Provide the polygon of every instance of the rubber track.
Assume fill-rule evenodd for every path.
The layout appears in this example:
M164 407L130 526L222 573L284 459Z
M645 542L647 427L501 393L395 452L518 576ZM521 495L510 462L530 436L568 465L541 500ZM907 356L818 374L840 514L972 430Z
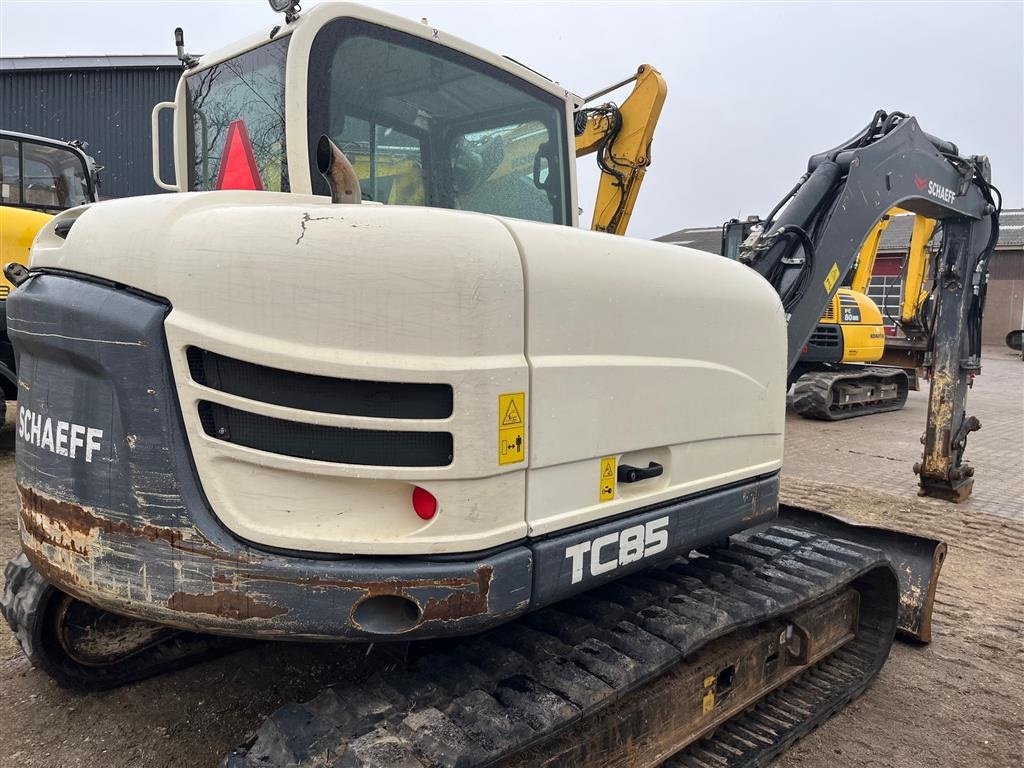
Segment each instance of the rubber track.
M5 566L5 586L3 595L0 599L0 611L26 656L34 665L38 666L38 654L30 628L36 619L37 608L44 603L44 592L54 589L32 568L24 554L20 554Z
M799 415L805 418L820 420L835 421L902 409L906 402L909 387L905 386L895 400L838 407L833 406L832 390L837 383L870 379L891 379L907 375L899 369L879 367L864 367L854 372L849 369L833 371L818 371L806 373L798 379L794 387L792 406Z
M733 538L730 545L608 584L485 634L432 651L405 668L390 670L359 684L330 687L308 703L283 705L264 722L249 746L222 759L223 768L332 765L347 768L467 768L492 765L547 738L655 678L704 645L731 632L788 614L881 568L892 585L882 612L888 617L864 643L870 646L869 662L844 689L851 697L864 688L885 662L894 633L896 605L895 577L881 552L786 526L775 525Z
M52 605L63 598L63 594L47 582L31 564L22 552L5 566L5 586L0 602L0 611L29 661L37 668L43 670L63 688L94 691L110 689L222 655L248 645L252 641L181 631L170 632L164 640L104 665L90 665L82 664L68 656L49 628L47 617Z
M870 664L874 650L861 637L849 646L842 648L792 682L773 692L750 710L725 724L711 736L685 749L664 763L664 768L753 768L766 765L793 743L825 721L863 692L870 680L863 674L866 663Z

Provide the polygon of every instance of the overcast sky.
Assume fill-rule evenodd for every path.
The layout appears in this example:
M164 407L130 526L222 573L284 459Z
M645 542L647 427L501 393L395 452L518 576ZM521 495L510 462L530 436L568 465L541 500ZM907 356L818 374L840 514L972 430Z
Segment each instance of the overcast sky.
M689 226L715 226L733 216L767 212L803 171L808 156L844 140L868 122L877 107L915 114L926 131L956 142L964 154L988 154L1008 208L1024 206L1024 2L1009 2L628 3L380 2L366 3L416 20L425 16L432 25L522 62L584 95L631 74L639 63L652 63L668 78L669 94L654 140L653 161L635 210L630 235L651 238ZM184 26L188 50L200 52L214 49L276 22L264 0L138 0L112 1L0 0L0 56L173 53L173 27ZM589 222L595 172L592 157L585 159L580 203Z

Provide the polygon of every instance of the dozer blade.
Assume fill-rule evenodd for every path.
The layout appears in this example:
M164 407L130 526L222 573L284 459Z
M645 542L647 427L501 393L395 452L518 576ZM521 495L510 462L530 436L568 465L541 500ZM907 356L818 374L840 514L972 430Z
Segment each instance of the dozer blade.
M900 595L897 630L901 636L925 643L931 642L931 623L935 593L940 571L947 552L947 544L938 540L889 529L860 524L815 510L782 504L780 508L780 522L816 532L831 538L845 540L883 551L898 575Z

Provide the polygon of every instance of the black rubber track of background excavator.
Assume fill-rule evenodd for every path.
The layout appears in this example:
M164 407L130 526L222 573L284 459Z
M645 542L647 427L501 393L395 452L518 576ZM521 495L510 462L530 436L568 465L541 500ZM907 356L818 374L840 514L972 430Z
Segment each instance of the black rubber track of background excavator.
M856 370L850 369L831 371L812 371L801 376L795 383L792 401L793 409L804 418L832 421L903 409L910 389L907 375L902 369L879 367L863 367ZM833 395L836 386L844 382L881 384L884 380L897 384L897 394L894 398L847 404L838 403Z
M248 747L223 758L222 768L285 766L343 766L347 768L467 768L507 763L524 750L560 742L550 737L575 725L588 728L592 716L629 701L625 696L652 683L714 641L786 616L854 586L860 598L856 637L825 660L683 752L674 753L691 739L682 740L652 765L674 754L675 766L761 766L862 691L885 662L895 633L898 593L895 572L880 551L787 526L775 525L734 536L727 547L708 549L686 562L678 561L608 584L475 638L443 643L408 665L380 673L361 683L331 687L309 702L282 706L265 721ZM588 765L558 759L548 765Z

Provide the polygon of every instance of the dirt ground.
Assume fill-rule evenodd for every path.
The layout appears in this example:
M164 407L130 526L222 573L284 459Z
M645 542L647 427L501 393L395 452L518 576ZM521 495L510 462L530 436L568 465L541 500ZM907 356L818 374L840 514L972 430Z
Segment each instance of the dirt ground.
M783 499L866 521L942 538L950 544L936 599L933 644L923 647L897 644L884 670L866 694L779 759L776 768L1015 768L1024 767L1024 603L1024 504L1015 462L1024 460L1020 363L1000 354L1003 376L981 377L976 388L991 404L992 414L981 416L998 446L986 446L986 430L971 437L984 457L986 449L1006 452L1005 439L1009 435L1008 463L986 467L976 458L979 473L1000 473L1002 491L987 490L994 500L957 506L916 499L912 480L884 480L896 493L825 484L831 466L847 467L851 458L838 449L822 450L822 428L790 415ZM106 693L82 695L64 692L24 660L5 624L0 629L0 766L35 768L208 766L251 734L265 716L283 702L311 697L324 683L364 677L390 659L376 651L367 656L367 647L264 643L187 670ZM11 420L0 434L0 560L5 562L19 550ZM898 429L878 416L863 420L894 445L915 443L923 421ZM863 422L826 425L834 445L866 444ZM923 410L924 393L913 393L908 409ZM873 456L894 461L894 452L879 444Z

